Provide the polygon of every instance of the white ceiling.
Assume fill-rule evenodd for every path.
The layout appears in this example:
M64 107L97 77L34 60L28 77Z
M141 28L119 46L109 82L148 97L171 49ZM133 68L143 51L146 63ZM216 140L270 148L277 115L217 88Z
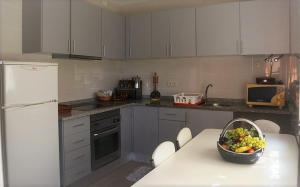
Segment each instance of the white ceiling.
M86 0L103 7L108 8L108 9L119 12L128 14L142 12L148 12L152 11L168 9L180 7L184 7L201 6L211 4L222 3L227 2L238 1L236 0Z

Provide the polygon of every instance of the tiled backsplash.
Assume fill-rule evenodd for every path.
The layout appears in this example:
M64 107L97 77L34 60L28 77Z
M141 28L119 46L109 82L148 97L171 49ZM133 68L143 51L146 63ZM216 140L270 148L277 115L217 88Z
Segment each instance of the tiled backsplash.
M246 93L245 88L246 83L255 82L255 77L264 75L265 64L263 62L264 57L225 56L223 57L205 57L197 58L175 59L143 60L121 61L123 62L107 61L95 62L89 61L60 60L59 65L59 97L60 101L67 101L92 97L95 92L100 89L112 89L116 87L119 79L126 79L136 75L141 76L143 81L143 95L149 95L152 90L152 76L155 71L159 76L159 86L158 88L162 95L171 95L180 92L203 92L206 85L211 83L215 86L209 91L209 97L226 98L244 98ZM274 75L280 79L286 80L285 61L289 60L285 57L282 61L282 65L278 73Z
M259 76L263 76L265 69L264 56L258 56L254 57L248 56L223 56L219 57L204 57L180 59L139 60L131 61L121 63L121 78L127 78L136 75L142 76L144 95L149 95L152 90L152 78L153 72L157 72L159 76L159 84L158 89L162 95L171 95L180 92L198 92L203 93L206 85L211 83L215 86L209 90L209 96L219 98L244 98L246 93L246 83L251 83L255 82L255 78ZM281 60L281 66L278 72L274 74L274 77L286 81L286 62L290 59L286 57Z
M89 98L93 97L95 92L101 89L111 89L117 85L119 78L119 66L120 62L104 62L88 61L66 60L59 61L59 102L68 101Z

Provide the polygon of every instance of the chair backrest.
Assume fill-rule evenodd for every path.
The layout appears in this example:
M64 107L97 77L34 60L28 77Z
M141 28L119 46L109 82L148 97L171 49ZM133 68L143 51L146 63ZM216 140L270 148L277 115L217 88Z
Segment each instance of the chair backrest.
M155 150L152 155L152 160L154 167L155 167L159 166L162 162L169 158L171 155L175 153L175 146L173 142L167 141L162 143L155 149Z
M258 120L254 121L255 125L256 123L257 125L261 130L262 132L267 133L274 133L278 134L280 131L280 126L277 124L269 120L268 120L260 119L262 120Z
M178 148L181 148L182 147L192 139L192 134L190 129L186 127L182 129L181 129L179 133L178 134L177 138Z

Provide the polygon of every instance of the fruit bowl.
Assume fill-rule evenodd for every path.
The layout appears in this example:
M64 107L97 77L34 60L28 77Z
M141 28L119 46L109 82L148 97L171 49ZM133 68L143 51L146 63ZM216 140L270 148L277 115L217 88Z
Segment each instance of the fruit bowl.
M239 118L228 122L228 123L223 130L217 143L217 147L220 154L223 159L230 162L242 164L252 164L256 163L263 154L265 145L265 140L263 135L261 131L257 125L253 122L247 119ZM250 130L245 128L238 128L231 130L228 129L236 122L243 122L248 124L251 126ZM245 136L241 138L239 136L237 142L231 144L227 143L232 141L230 137L234 134L242 134Z

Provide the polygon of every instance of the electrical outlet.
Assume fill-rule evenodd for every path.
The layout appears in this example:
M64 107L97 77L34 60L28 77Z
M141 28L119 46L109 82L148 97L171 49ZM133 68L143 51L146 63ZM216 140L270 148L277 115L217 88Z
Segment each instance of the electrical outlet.
M257 62L256 61L255 66L257 69L261 68L261 63Z
M168 81L166 84L168 88L176 88L177 86L177 82L173 81Z

